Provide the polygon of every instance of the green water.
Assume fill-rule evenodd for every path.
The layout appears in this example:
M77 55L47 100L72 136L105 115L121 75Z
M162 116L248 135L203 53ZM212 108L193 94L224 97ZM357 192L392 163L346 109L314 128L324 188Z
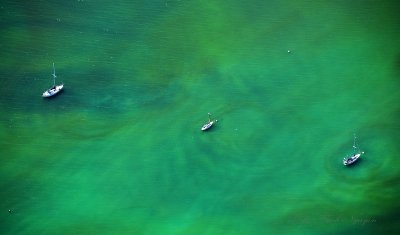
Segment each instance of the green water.
M164 234L200 235L229 234L234 235L265 234L398 234L400 217L399 124L400 104L400 45L399 8L396 1L280 1L162 0L140 1L32 1L24 3L5 0L0 3L0 69L1 73L0 88L0 234ZM345 168L341 162L342 158L351 153L354 132L358 135L359 145L366 153L355 167ZM56 64L57 82L65 82L65 90L54 99L41 99L42 92L51 87L52 62ZM203 133L199 129L207 120L208 111L219 121L209 132Z

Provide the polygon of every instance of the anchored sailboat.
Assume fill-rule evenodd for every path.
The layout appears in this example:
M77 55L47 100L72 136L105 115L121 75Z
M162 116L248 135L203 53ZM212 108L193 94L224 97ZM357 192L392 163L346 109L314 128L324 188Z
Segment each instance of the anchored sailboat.
M208 115L209 119L207 123L202 126L201 130L204 131L205 131L209 129L213 126L213 124L217 122L217 120L211 120L211 115L209 112Z
M350 165L356 162L356 161L365 153L359 149L356 145L356 138L357 138L355 134L354 133L353 150L354 151L352 155L353 156L348 157L343 159L343 164L346 166Z
M62 83L58 85L56 85L56 83L55 78L56 80L55 67L53 62L53 74L52 72L53 80L53 86L49 89L45 91L42 95L42 97L48 98L46 97L51 97L59 93L63 88L64 84Z

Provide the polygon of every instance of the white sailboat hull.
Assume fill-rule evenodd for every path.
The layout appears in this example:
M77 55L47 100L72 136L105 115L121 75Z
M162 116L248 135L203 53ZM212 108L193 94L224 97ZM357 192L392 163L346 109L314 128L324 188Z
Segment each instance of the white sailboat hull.
M42 97L48 98L46 97L51 97L59 93L63 88L64 84L59 84L61 85L57 85L45 91L42 95Z
M211 121L206 124L202 126L201 130L203 131L207 130L212 127L212 126L214 123L214 121Z
M359 159L364 152L360 152L362 153L355 154L349 158L345 159L347 158L343 159L343 164L346 166L350 165L354 163L359 160Z

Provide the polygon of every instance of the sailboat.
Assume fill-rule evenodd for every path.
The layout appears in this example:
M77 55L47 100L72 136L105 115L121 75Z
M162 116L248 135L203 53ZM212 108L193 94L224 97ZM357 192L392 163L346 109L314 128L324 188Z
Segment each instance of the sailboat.
M56 85L55 78L56 80L55 67L53 62L53 75L52 73L53 79L53 86L49 89L45 91L42 95L42 97L48 98L46 97L51 97L59 93L63 88L64 84L62 83L58 85Z
M343 159L343 164L346 166L350 165L356 162L364 153L365 152L361 151L360 150L356 145L356 135L354 135L353 147L354 153L349 157Z
M211 120L211 115L209 112L208 115L209 119L207 123L202 126L201 130L204 131L205 131L209 129L213 126L213 124L217 122L217 120Z

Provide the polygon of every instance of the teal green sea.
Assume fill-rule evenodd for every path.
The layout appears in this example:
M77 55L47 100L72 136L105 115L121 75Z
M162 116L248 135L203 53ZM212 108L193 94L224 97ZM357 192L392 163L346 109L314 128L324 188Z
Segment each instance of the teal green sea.
M2 0L0 4L0 189L0 234L106 234L165 235L354 234L400 234L400 123L400 4L394 0L314 1L296 0L164 0L130 1L126 0L24 1ZM344 167L341 159L352 152L353 134L358 135L358 144L365 153L353 167ZM57 82L65 82L64 92L51 99L41 98L42 93L52 85L52 62L56 66ZM201 132L200 128L208 119L209 111L218 122L209 132Z

